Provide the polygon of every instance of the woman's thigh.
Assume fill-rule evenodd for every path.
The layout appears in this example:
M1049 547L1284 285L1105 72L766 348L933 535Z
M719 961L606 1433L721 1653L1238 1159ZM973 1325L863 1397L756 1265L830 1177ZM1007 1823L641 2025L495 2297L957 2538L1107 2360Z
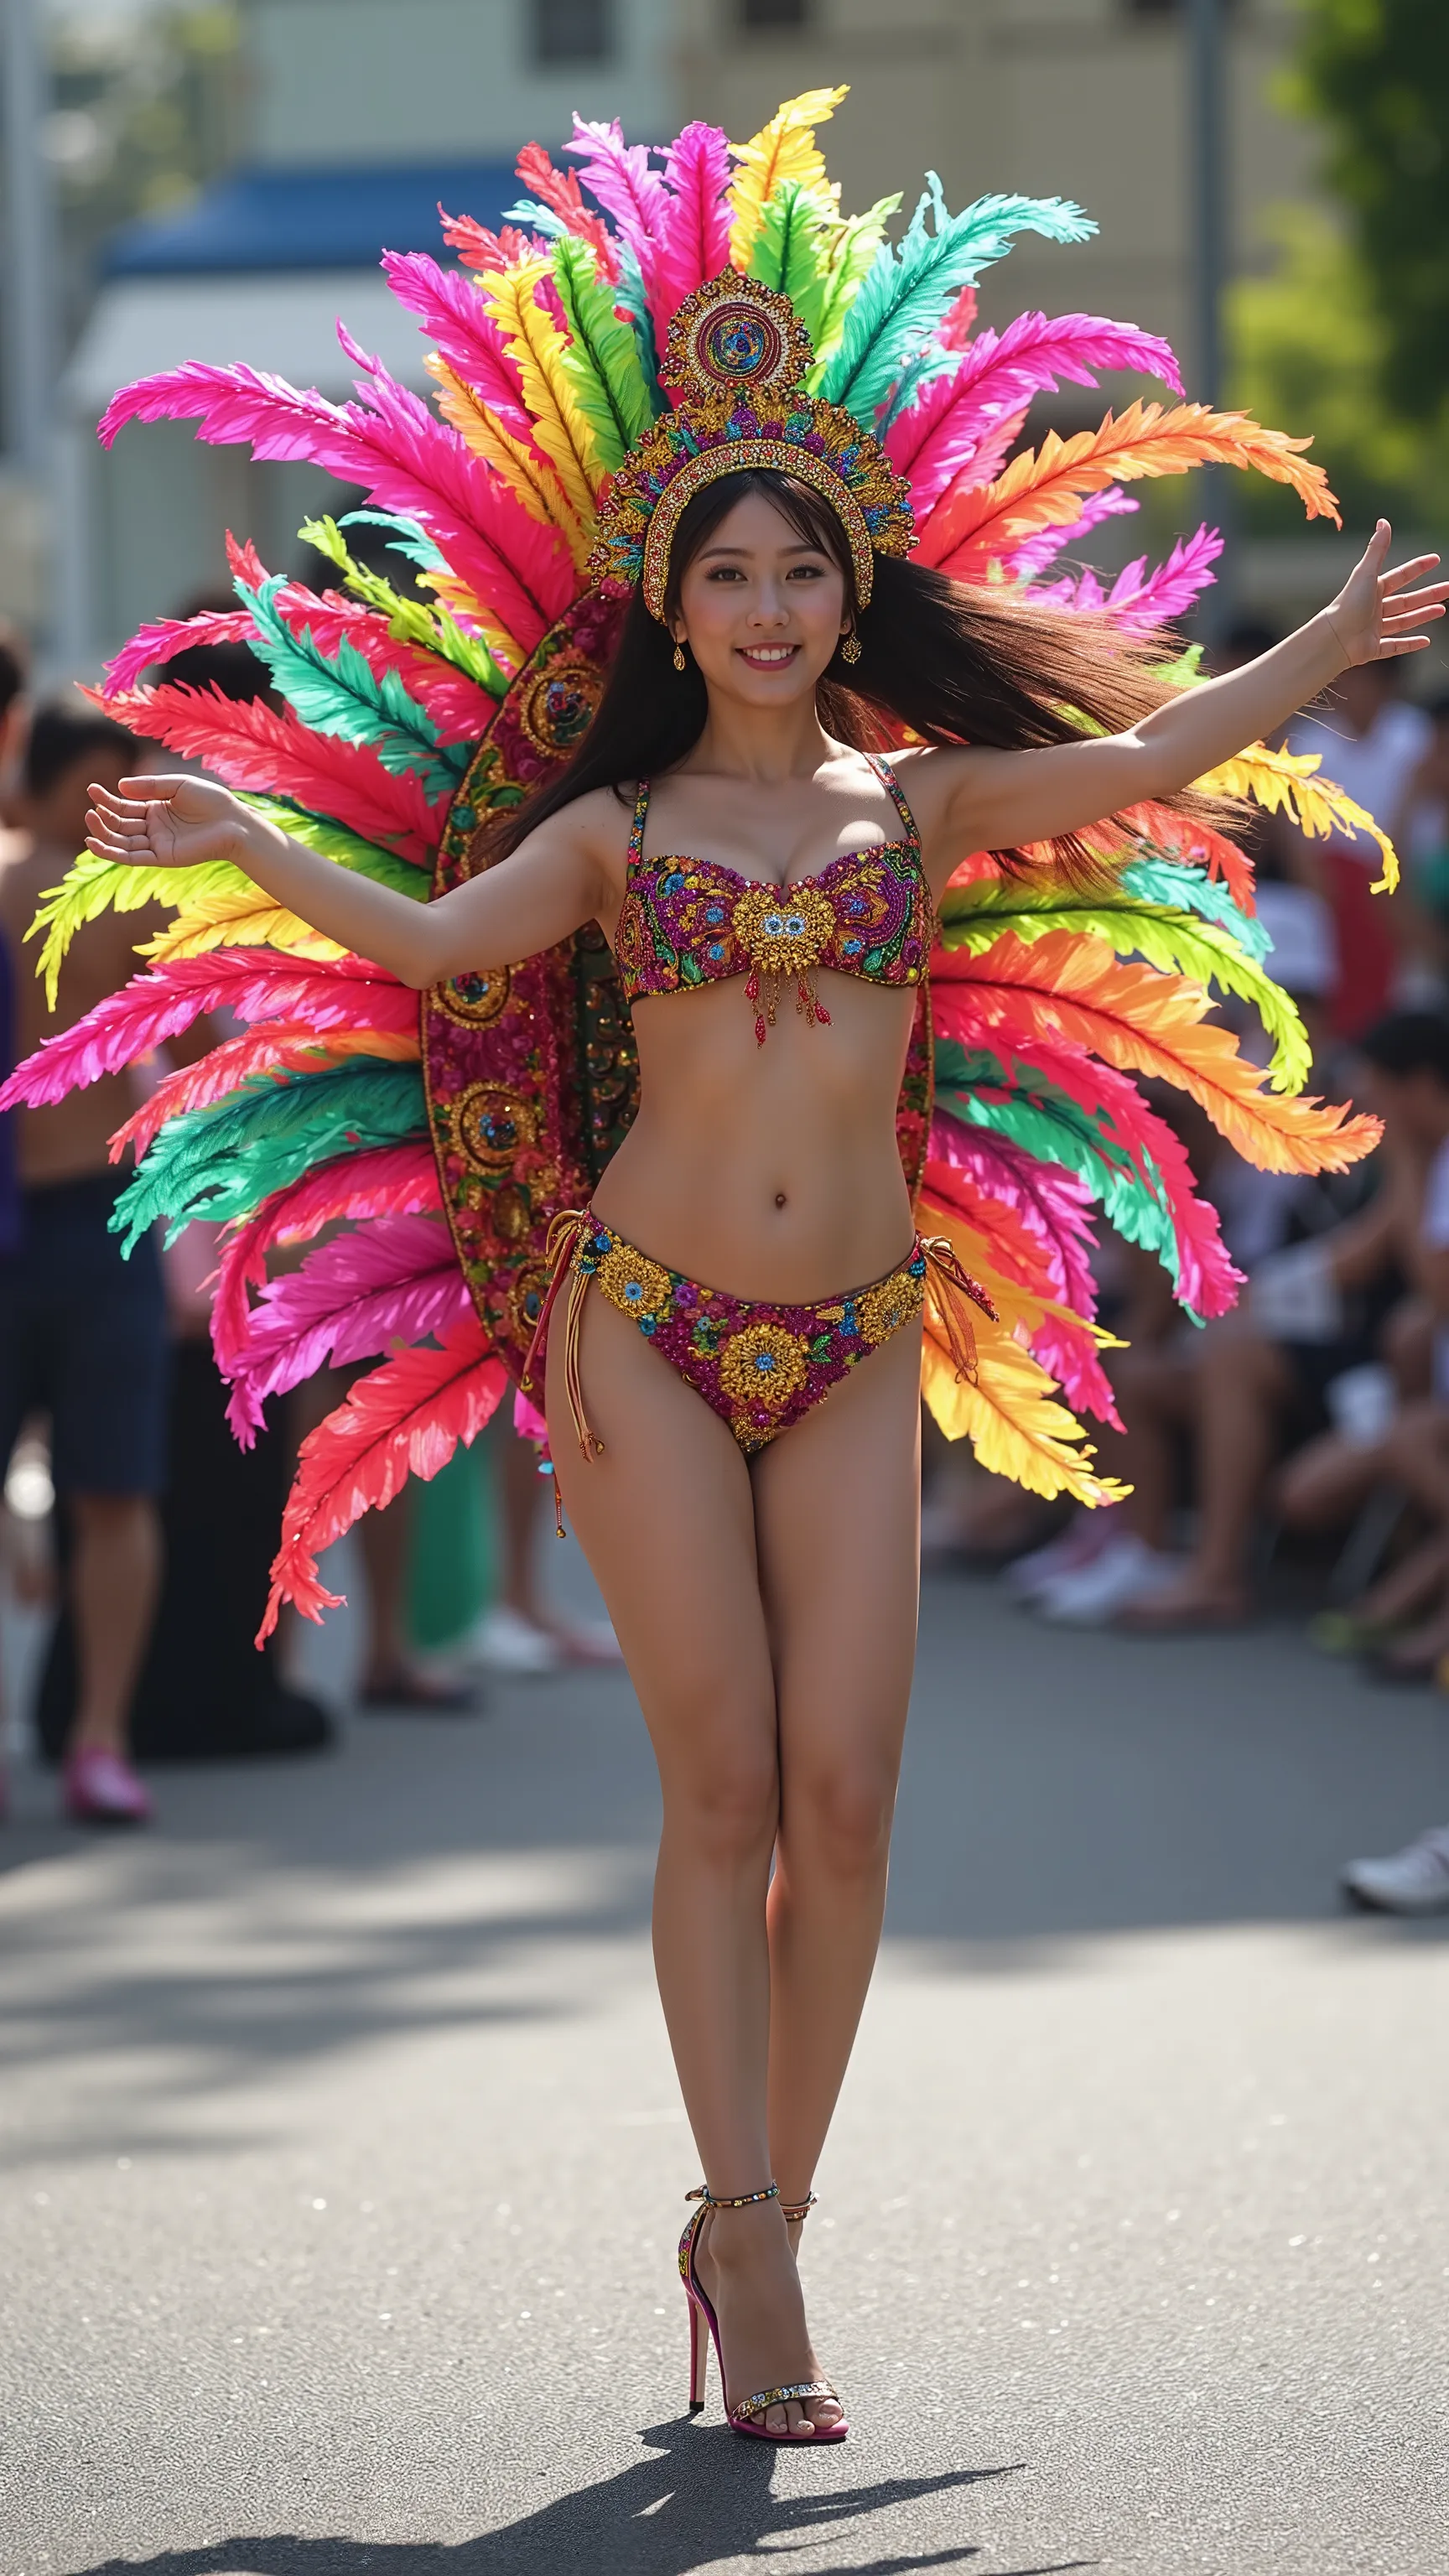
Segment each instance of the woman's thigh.
M777 1696L783 1807L787 1833L792 1791L837 1814L843 1829L869 1840L870 1818L893 1799L915 1655L919 1578L920 1452L920 1329L903 1327L835 1389L827 1399L759 1456L753 1469L756 1532Z
M775 1693L757 1557L753 1498L747 1464L727 1426L600 1294L585 1297L580 1338L580 1374L586 1417L604 1448L588 1462L582 1457L564 1389L564 1298L555 1310L547 1358L546 1403L551 1449L569 1519L606 1601L656 1749L667 1797L672 1785L766 1775L774 1792Z

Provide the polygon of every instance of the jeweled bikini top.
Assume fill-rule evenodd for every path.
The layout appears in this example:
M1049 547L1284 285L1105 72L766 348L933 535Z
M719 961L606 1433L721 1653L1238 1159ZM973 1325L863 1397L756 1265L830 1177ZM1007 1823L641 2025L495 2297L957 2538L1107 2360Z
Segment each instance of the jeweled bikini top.
M781 984L795 979L798 1011L811 1023L830 1021L810 978L818 966L884 985L916 984L926 972L934 915L914 820L900 785L887 762L871 760L901 817L905 838L842 854L818 874L782 885L751 880L725 865L677 855L644 859L642 845L651 785L640 782L630 836L626 888L613 944L627 998L673 993L744 974L759 1044L774 1023Z

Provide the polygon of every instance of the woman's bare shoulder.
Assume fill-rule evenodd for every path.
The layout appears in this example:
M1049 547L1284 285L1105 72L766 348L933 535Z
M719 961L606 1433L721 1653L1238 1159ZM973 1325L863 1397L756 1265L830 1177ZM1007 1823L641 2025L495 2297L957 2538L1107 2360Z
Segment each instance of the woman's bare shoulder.
M619 790L606 786L584 792L541 822L517 844L516 856L570 853L610 869L622 863L627 852L634 796L631 786Z

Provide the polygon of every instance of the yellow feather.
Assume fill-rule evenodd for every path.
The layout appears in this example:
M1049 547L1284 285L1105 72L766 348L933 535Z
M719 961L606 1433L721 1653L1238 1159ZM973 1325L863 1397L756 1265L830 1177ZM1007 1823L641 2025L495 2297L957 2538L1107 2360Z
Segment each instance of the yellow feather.
M518 642L484 603L480 602L462 577L446 570L420 571L417 576L420 585L432 591L455 616L460 616L479 632L493 657L509 678L516 675L528 657Z
M781 105L772 119L744 146L731 146L739 166L731 190L732 225L730 255L733 268L745 275L769 198L784 180L795 180L838 201L839 186L827 180L824 159L814 144L814 126L827 120L848 94L848 86L809 91Z
M433 352L423 362L437 384L439 408L468 444L507 484L521 504L538 523L559 530L567 541L577 570L586 570L592 539L592 513L587 532L573 508L552 464L535 454L502 427L471 388L458 378L442 357Z
M284 907L274 903L259 889L251 885L203 897L180 909L172 923L139 948L138 953L156 962L199 955L221 945L259 945L318 960L334 959L347 953L341 945L322 936Z
M536 441L555 469L567 497L582 525L592 528L594 495L606 476L591 425L580 407L563 362L566 343L551 314L537 304L534 289L541 279L552 276L550 259L538 256L511 270L488 272L478 280L490 314L497 323L519 374Z
M1374 818L1333 781L1319 775L1321 754L1294 754L1257 743L1194 783L1206 792L1235 797L1250 796L1270 812L1286 811L1308 838L1365 832L1375 840L1383 857L1384 873L1371 890L1393 892L1400 881L1399 863L1391 840Z
M966 1269L985 1287L1002 1320L994 1325L982 1315L971 1318L976 1348L976 1381L959 1380L928 1278L922 1361L922 1395L947 1438L970 1437L980 1464L1048 1498L1064 1491L1090 1507L1119 1502L1129 1489L1092 1471L1094 1453L1081 1424L1061 1400L1055 1381L1015 1336L1033 1330L1047 1316L1068 1311L1004 1278L992 1265L987 1240L953 1213L932 1206L932 1227L948 1236ZM1111 1336L1092 1326L1102 1346L1119 1347Z

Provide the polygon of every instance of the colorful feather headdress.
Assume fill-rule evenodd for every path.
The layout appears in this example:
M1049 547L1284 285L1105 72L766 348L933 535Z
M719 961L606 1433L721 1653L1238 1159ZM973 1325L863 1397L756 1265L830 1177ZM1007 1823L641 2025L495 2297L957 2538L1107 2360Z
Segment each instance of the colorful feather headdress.
M994 195L951 215L934 179L895 244L886 238L898 197L845 218L815 139L840 90L791 100L745 145L696 123L659 155L576 119L570 171L530 144L518 163L526 196L498 235L461 216L444 221L459 267L388 253L388 281L430 336L436 413L343 334L358 371L356 399L338 405L245 366L187 365L123 389L101 424L193 416L203 439L314 462L354 488L416 579L409 591L354 558L344 527L322 518L302 532L336 575L324 590L268 573L250 545L232 548L238 609L144 627L109 668L102 700L122 722L208 769L326 859L425 902L492 861L490 825L568 759L599 702L622 611L609 589L646 575L646 536L664 553L665 507L629 525L627 475L657 457L667 504L693 468L676 457L698 388L675 380L706 351L728 421L746 368L778 328L787 414L754 385L757 430L829 409L833 490L854 495L873 545L915 535L917 560L996 593L1106 615L1131 636L1182 615L1209 580L1221 540L1205 526L1112 582L1062 566L1066 546L1134 501L1122 486L1210 462L1252 467L1295 488L1311 516L1337 514L1303 441L1193 402L1134 401L1095 430L1020 445L1034 396L1120 369L1182 391L1171 349L1150 332L1087 314L1021 313L1002 330L977 327L975 282L1025 228L1069 245L1093 227L1063 200ZM266 1615L288 1598L314 1617L329 1600L316 1559L355 1519L473 1438L520 1373L545 1289L552 1214L585 1203L635 1114L638 1072L628 1011L600 930L415 995L371 961L340 953L232 867L126 868L83 856L43 909L42 971L53 980L75 928L104 908L171 907L143 974L18 1069L0 1103L46 1103L165 1044L205 1011L227 1010L240 1032L165 1080L114 1143L138 1163L117 1215L126 1233L210 1217L225 1229L212 1332L239 1437L325 1360L379 1362L303 1445ZM975 853L947 888L898 1102L897 1139L924 1230L947 1235L1001 1317L979 1331L976 1381L958 1379L941 1319L928 1314L923 1388L943 1427L1038 1493L1113 1500L1072 1409L1115 1422L1090 1260L1096 1216L1160 1257L1188 1314L1221 1314L1238 1283L1177 1136L1138 1083L1177 1084L1241 1155L1276 1172L1339 1170L1373 1147L1375 1122L1302 1098L1310 1054L1294 1004L1274 983L1246 856L1209 830L1148 804L1111 819L1112 887L1087 898L1042 863L1024 878ZM1394 854L1376 825L1308 759L1252 747L1202 785L1286 812L1305 832L1377 836L1390 882ZM280 708L166 682L163 665L187 647L242 637L265 661ZM1222 996L1257 1012L1275 1051L1261 1070L1213 1013ZM620 552L600 585L589 572L596 545ZM799 472L811 431L782 440Z
M680 397L632 450L601 496L590 569L605 594L623 597L640 582L650 614L662 621L673 536L694 495L725 475L754 467L791 474L825 496L840 517L849 543L856 596L862 608L871 601L874 551L905 555L915 539L907 485L850 410L810 394L806 384L815 352L789 298L727 268L685 300L670 322L660 382Z

